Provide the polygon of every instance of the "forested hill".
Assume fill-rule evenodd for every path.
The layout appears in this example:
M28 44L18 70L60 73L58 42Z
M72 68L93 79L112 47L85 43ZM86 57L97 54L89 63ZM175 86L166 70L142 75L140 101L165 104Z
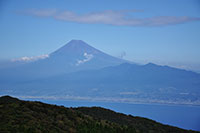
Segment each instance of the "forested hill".
M47 104L39 102L24 101L13 98L9 96L2 96L0 99L0 132L6 133L8 132L19 133L23 132L32 133L37 133L50 132L54 133L58 132L61 133L72 132L70 133L77 132L105 133L120 132L130 132L132 133L136 132L149 133L147 132L156 133L160 132L165 133L171 132L169 133L196 132L194 131L185 130L179 128L161 124L149 119L138 117L134 117L130 115L126 115L121 113L117 113L111 110L106 109L98 107L86 107L72 108L68 108L61 106Z

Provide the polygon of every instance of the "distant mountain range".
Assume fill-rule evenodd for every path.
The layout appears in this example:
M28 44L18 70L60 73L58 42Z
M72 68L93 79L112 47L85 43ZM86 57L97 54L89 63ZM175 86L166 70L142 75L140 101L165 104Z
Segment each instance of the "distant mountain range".
M97 133L95 132L102 133L115 133L119 132L120 133L135 133L133 132L145 133L149 132L162 133L174 132L179 133L194 133L197 131L186 130L171 126L162 124L146 118L139 117L135 117L131 115L126 115L121 113L117 113L111 110L98 107L92 107L66 108L62 106L51 105L39 102L24 101L8 96L0 97L0 120L1 118L0 125L0 132L4 133L9 132L21 132L25 133L46 132L57 132L61 133L68 132L72 133L79 132L84 133L90 132Z
M12 65L0 69L0 95L9 94L11 95L26 96L49 98L53 96L55 98L71 99L76 100L92 100L103 101L128 102L157 103L180 104L191 104L200 105L200 74L193 72L166 66L161 66L151 63L144 65L140 65L108 55L92 47L80 40L72 40L67 44L49 55L45 58L34 61L19 64L12 67Z

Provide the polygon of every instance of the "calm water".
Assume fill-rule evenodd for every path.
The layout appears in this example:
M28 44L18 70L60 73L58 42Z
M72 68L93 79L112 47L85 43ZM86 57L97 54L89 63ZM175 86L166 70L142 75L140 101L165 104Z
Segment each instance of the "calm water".
M43 100L39 100L46 103L61 105L63 105L66 107L74 107L87 106L91 107L92 106L99 106L113 110L117 112L125 113L126 114L130 114L134 116L139 116L149 118L161 123L175 126L186 129L191 129L195 130L200 131L200 106L196 106L178 105L165 105L145 104L138 104L118 103L113 103L97 102L93 102L73 101L57 101Z

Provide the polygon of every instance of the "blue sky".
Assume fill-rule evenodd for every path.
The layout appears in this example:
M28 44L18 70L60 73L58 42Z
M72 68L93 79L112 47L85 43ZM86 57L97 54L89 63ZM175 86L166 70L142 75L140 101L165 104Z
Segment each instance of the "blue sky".
M168 65L178 67L200 71L200 0L58 0L48 0L44 1L38 0L0 0L0 60L19 58L25 56L37 56L50 53L54 51L71 40L76 39L83 40L94 47L114 56L119 57L121 54L126 53L123 58L129 60L140 63L146 63L151 62L164 65Z

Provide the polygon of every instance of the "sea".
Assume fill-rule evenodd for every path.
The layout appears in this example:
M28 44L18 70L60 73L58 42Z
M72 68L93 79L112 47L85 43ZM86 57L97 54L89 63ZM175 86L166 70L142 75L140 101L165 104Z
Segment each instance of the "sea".
M163 124L174 126L185 129L200 131L200 106L184 105L176 105L156 104L140 104L120 103L103 102L85 101L67 101L53 100L49 100L39 99L39 101L51 104L62 105L66 107L83 107L85 106L90 107L94 106L101 107L113 110L113 111L131 115L134 116L138 116L148 118L154 120ZM32 100L30 99L24 99L27 100Z

